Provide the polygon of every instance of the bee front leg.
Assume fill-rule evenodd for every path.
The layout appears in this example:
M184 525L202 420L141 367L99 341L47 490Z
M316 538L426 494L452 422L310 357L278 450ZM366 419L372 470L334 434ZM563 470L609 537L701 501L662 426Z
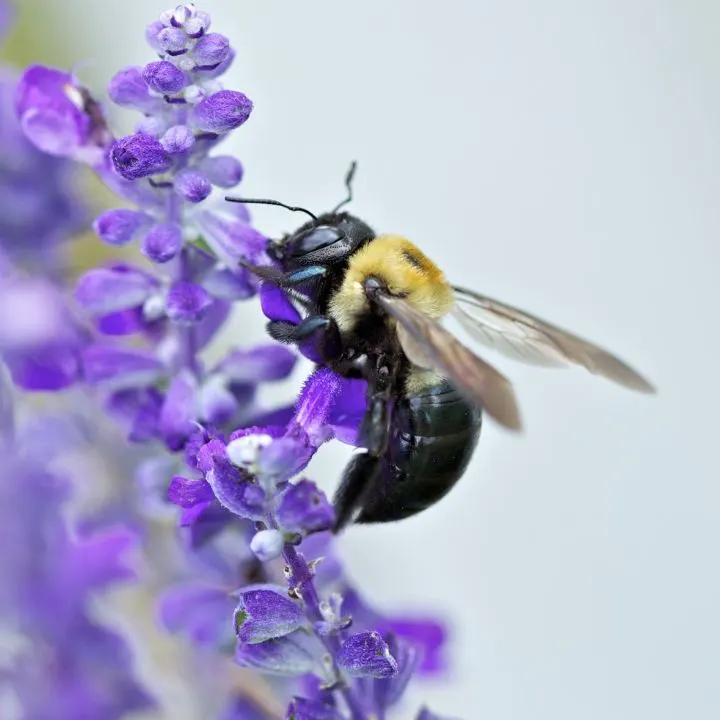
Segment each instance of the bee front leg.
M337 359L342 351L342 344L339 329L335 321L327 316L315 315L304 319L297 325L283 321L271 321L267 326L268 332L272 338L282 343L299 345L313 340L322 357L328 362Z
M336 513L336 521L332 532L337 533L350 523L357 510L361 509L366 499L373 490L382 467L382 462L388 445L390 434L391 406L392 393L397 379L392 367L385 356L380 356L368 381L367 408L360 428L358 445L366 449L354 455L346 468L333 501Z

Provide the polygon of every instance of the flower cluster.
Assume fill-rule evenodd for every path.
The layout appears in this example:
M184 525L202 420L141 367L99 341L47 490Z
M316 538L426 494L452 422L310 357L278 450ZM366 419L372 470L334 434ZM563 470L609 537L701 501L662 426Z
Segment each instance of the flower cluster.
M284 301L245 269L245 264L266 264L267 239L251 225L246 206L220 201L213 192L234 187L243 179L243 165L233 157L215 153L221 142L250 118L253 103L241 92L224 89L219 81L236 56L226 36L210 31L210 16L187 3L165 13L147 28L146 39L157 57L145 65L124 68L110 80L109 93L113 103L142 113L132 135L115 138L104 110L72 74L39 65L27 68L16 92L15 109L25 136L41 151L89 165L127 204L102 213L93 224L98 237L110 246L136 245L140 257L136 263L116 262L89 270L75 283L74 298L83 320L60 345L69 355L32 345L14 364L14 380L27 388L60 387L75 383L96 394L132 443L147 443L155 454L137 468L149 504L158 488L180 509L179 525L187 562L186 581L165 591L159 606L161 621L171 631L186 633L197 645L232 654L237 664L280 679L272 681L270 693L235 692L223 718L277 718L279 704L287 720L366 720L383 717L400 699L413 673L438 669L443 630L436 623L395 621L372 612L342 572L329 538L335 511L319 488L301 474L318 448L333 437L352 445L365 404L365 383L341 378L319 367L308 380L295 406L270 412L257 402L258 384L285 379L293 370L296 355L276 343L254 348L233 348L213 367L204 362L203 351L225 323L234 304L261 291L264 308ZM434 718L428 711L420 711L422 720Z

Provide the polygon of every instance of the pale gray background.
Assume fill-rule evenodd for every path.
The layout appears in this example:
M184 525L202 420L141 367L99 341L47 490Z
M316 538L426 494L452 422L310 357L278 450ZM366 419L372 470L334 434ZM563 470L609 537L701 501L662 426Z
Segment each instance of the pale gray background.
M516 383L528 430L520 440L489 425L467 477L441 505L410 521L390 527L350 530L341 543L356 580L382 608L439 612L453 618L452 679L414 688L408 712L424 697L440 712L473 720L712 720L720 716L719 540L718 373L720 100L720 5L705 1L632 0L454 1L210 0L201 6L213 12L216 29L231 36L240 57L225 84L244 90L257 104L252 118L229 146L247 163L245 193L275 197L323 211L341 198L344 169L352 158L360 160L354 209L381 230L405 233L442 264L453 280L534 311L606 345L643 370L661 388L658 398L638 397L583 373L528 369L488 354ZM70 32L80 55L95 59L81 74L97 83L116 67L151 59L143 43L143 25L169 4L161 0L66 0L46 4L61 32ZM345 452L329 447L314 467L316 476L331 488ZM277 209L256 212L260 227L271 234L290 229L300 220ZM236 332L248 343L261 336L258 312L239 319Z

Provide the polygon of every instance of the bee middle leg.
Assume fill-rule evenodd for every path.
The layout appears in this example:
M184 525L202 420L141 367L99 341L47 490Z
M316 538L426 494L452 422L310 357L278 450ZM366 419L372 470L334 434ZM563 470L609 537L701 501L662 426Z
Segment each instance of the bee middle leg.
M350 523L357 510L361 509L367 497L373 490L382 466L382 462L389 443L392 393L397 379L392 367L386 356L380 356L368 380L367 408L359 432L358 446L365 450L355 454L345 469L339 486L333 500L336 513L336 519L333 532L337 533Z

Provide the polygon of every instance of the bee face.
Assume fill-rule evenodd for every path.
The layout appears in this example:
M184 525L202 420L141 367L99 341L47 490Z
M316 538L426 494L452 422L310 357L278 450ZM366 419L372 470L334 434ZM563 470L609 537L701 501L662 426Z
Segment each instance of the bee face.
M305 224L294 233L270 247L269 252L288 271L302 267L319 264L333 266L343 262L356 250L374 237L374 232L367 224L355 217L346 213L321 215L316 222Z

